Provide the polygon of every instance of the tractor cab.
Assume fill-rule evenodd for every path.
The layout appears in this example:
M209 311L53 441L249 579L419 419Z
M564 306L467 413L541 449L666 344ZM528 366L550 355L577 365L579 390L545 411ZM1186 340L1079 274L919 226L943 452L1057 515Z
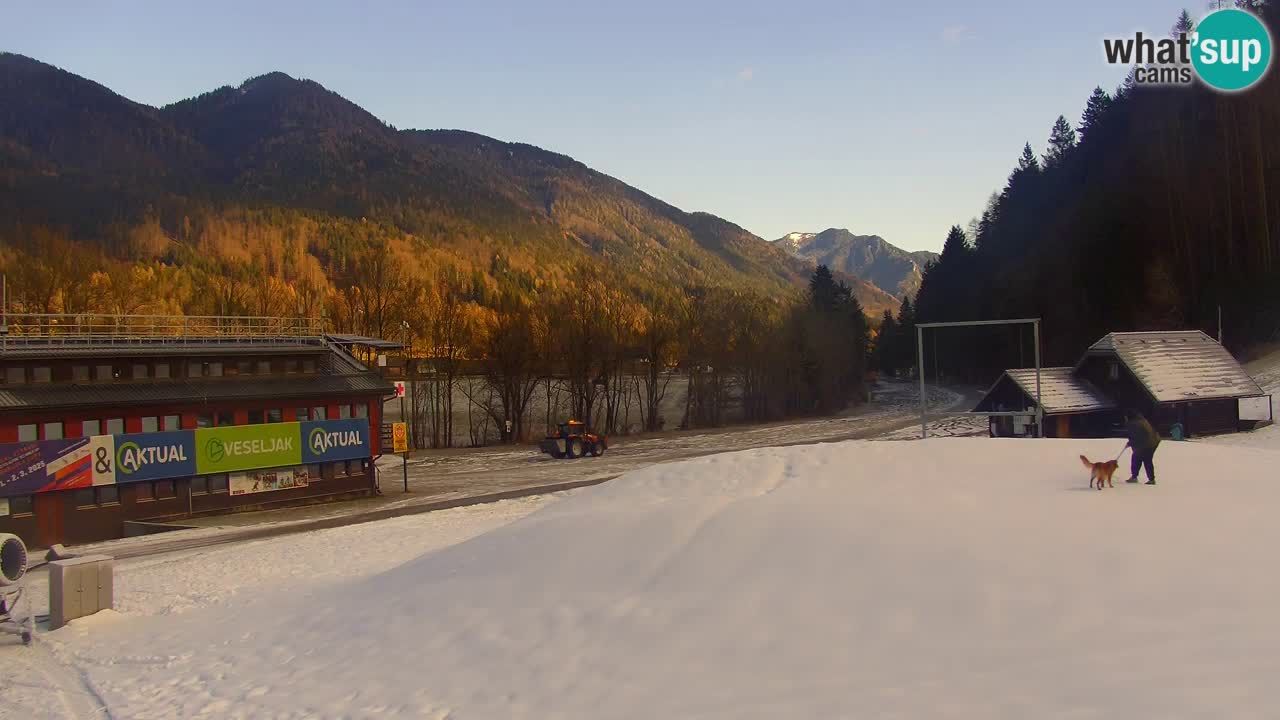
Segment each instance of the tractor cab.
M560 423L555 437L560 437L565 438L573 436L581 436L587 434L587 429L585 423L574 420Z

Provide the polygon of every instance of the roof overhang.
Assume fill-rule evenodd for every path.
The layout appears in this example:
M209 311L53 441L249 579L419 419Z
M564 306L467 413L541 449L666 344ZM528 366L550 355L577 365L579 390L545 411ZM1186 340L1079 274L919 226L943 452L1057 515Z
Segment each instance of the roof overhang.
M381 350L397 350L405 347L402 343L366 336L346 334L328 334L325 339L334 344L345 347L360 346Z

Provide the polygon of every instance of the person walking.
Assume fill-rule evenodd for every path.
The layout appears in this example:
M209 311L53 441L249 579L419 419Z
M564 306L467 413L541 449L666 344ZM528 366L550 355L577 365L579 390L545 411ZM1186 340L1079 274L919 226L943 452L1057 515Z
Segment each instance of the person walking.
M1132 483L1137 483L1140 468L1144 468L1147 476L1147 485L1156 485L1153 463L1154 454L1161 440L1158 434L1146 418L1138 411L1130 409L1125 412L1126 422L1125 427L1128 439L1125 447L1131 448L1131 477L1125 482Z

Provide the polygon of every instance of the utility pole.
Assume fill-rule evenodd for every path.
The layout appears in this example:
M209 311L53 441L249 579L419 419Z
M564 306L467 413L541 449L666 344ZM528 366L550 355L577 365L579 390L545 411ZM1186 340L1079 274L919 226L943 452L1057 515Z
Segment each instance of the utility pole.
M410 361L408 347L408 337L409 325L407 321L401 321L402 352L403 360L402 373L405 384L405 391L400 398L400 403L401 421L407 423L408 419L405 408L405 398L408 394L409 380L409 367Z

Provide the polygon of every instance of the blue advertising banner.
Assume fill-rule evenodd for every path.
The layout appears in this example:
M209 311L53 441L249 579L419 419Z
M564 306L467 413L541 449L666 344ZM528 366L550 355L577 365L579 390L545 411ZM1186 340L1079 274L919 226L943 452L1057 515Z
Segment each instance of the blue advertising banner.
M370 456L371 449L369 424L367 418L355 418L351 419L301 422L302 450L302 460L304 464L366 458Z
M49 491L86 487L92 484L88 438L5 444L0 446L0 497L20 496Z
M190 431L171 431L167 432L140 433L115 435L113 457L101 457L107 454L99 451L94 459L96 472L104 474L114 473L114 482L122 483L191 476L196 475L196 458L194 434ZM104 465L114 461L114 468Z

